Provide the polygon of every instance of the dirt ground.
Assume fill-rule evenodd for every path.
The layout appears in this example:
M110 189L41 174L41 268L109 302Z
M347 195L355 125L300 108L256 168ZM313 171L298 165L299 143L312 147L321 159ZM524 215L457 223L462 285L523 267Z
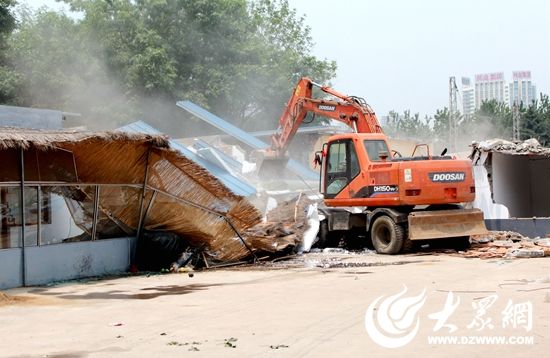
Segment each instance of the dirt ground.
M47 287L36 287L6 290L0 300L0 356L5 357L164 357L186 356L207 357L325 357L393 356L397 357L466 356L473 357L491 355L500 357L547 356L550 349L550 258L481 260L441 255L414 255L384 256L373 254L307 254L291 261L253 267L242 267L195 272L194 277L183 274L152 275L66 283ZM369 306L379 297L386 298L403 290L405 284L407 291L405 297L417 296L425 289L425 302L416 315L419 329L410 342L399 348L385 348L373 341L365 327L365 315ZM428 342L429 335L446 336L532 336L535 344L436 344ZM444 323L456 326L457 330L450 334L451 326L444 326L434 333L435 321L428 316L442 310L449 291L461 302ZM532 329L525 315L517 315L514 328L510 322L503 328L504 315L510 302L514 304L532 303ZM497 298L480 317L479 306L489 297ZM383 308L379 304L373 312Z

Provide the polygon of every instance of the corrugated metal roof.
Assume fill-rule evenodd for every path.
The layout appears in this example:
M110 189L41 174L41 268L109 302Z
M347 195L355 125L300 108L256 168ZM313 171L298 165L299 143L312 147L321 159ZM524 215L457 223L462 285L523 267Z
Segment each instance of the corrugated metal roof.
M204 140L200 139L196 139L193 143L193 147L200 153L207 150L211 152L216 155L216 160L220 160L224 163L223 166L227 166L231 167L235 171L241 172L243 165L238 161L234 159L230 156L226 154L222 151L212 146Z
M309 134L322 133L326 134L345 133L353 132L352 129L346 126L338 126L330 125L326 126L320 125L314 126L305 126L298 129L297 132L299 134ZM276 133L278 130L266 130L262 131L249 132L251 133L248 133L256 137L266 136L270 136Z
M59 129L63 128L63 112L55 110L21 107L0 105L0 126L4 126L24 128L43 129Z
M203 167L216 177L235 194L247 197L256 193L256 189L254 187L240 179L232 175L226 170L198 155L181 144L173 140L170 140L170 145L173 149L177 150L185 156ZM117 129L119 130L127 132L153 134L162 134L162 132L142 121L138 121L124 126Z
M221 118L211 113L190 101L178 101L177 106L185 110L199 118L255 149L266 149L270 145L256 138L252 135L233 125ZM303 179L316 180L319 178L319 174L304 166L291 158L286 167Z

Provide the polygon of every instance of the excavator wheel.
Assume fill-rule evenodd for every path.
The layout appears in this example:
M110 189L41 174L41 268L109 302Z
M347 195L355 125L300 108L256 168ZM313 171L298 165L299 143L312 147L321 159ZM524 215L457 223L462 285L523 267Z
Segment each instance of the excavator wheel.
M377 217L372 225L371 232L372 243L377 252L381 254L398 254L402 248L405 238L405 231L403 227L395 223L391 217L384 215Z

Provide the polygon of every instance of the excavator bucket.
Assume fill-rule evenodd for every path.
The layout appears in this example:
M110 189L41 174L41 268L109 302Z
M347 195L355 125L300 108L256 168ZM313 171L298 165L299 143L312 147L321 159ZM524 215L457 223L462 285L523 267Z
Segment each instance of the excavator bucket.
M264 151L259 151L255 153L256 159L256 163L258 170L258 176L263 179L280 179L284 177L285 169L289 161L289 157L279 157L274 155L270 152Z
M425 211L411 213L408 218L409 228L409 236L410 240L420 240L467 236L487 233L482 210L477 209L455 209L451 210Z

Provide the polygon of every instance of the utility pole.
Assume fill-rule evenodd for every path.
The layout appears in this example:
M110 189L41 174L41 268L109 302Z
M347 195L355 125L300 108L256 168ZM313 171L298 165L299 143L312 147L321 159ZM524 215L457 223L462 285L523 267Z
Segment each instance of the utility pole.
M514 100L512 108L513 129L513 141L517 141L521 140L520 135L520 123L521 119L519 107L517 101L518 100Z
M458 133L457 128L458 113L457 96L458 89L456 85L455 77L453 76L449 78L449 138L448 142L449 146L449 150L451 153L455 153L457 149L457 137Z

